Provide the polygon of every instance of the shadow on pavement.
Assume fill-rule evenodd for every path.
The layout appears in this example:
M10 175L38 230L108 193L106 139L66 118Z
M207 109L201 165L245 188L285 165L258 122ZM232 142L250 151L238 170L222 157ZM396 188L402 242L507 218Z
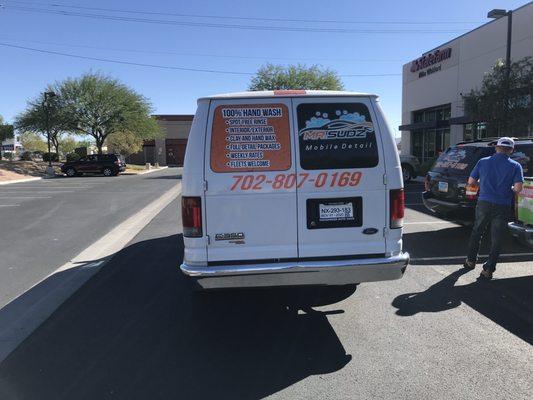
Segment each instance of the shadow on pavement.
M412 258L411 265L447 265L456 263L462 265L464 260L456 260L451 261L445 257L466 257L468 243L471 232L471 228L463 227L451 227L442 229L403 233L403 246L406 251L410 252ZM501 254L516 254L511 258L505 258L505 262L531 260L531 249L521 245L514 241L511 234L506 233L502 246ZM490 234L484 237L481 243L479 254L488 254L490 247ZM419 258L433 258L430 260L416 260ZM441 259L432 259L436 257Z
M439 312L449 310L457 307L462 303L466 304L528 343L533 344L533 305L531 296L533 285L533 275L522 277L502 279L497 279L487 282L478 280L471 284L460 286L455 285L460 276L468 272L479 273L479 267L475 272L460 269L452 273L423 292L403 294L393 300L392 305L397 309L396 314L402 316L412 316L422 312Z
M178 270L183 246L181 236L175 235L136 243L122 250L113 259L0 365L0 399L142 399L199 398L258 399L279 391L311 375L331 373L342 368L351 361L326 316L344 311L338 310L322 313L308 307L317 303L316 292L309 290L292 292L271 290L220 292L204 294L193 293L190 283ZM330 299L322 297L319 302L334 302L343 299L334 294Z
M181 174L177 174L175 175L170 175L154 176L150 176L145 179L182 179L182 175Z

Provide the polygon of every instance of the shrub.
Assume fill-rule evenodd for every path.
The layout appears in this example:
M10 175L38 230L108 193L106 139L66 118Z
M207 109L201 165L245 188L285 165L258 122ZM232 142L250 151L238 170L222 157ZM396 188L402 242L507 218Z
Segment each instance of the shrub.
M77 161L82 157L78 154L76 153L68 153L66 156L66 158L67 162L72 161Z
M43 153L43 161L47 161L46 162L50 161L54 162L58 162L59 160L58 154L54 152L50 152L52 153Z

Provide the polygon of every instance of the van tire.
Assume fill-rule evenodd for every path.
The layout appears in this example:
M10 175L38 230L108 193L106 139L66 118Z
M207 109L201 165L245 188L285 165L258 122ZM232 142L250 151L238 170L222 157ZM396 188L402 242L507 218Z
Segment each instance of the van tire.
M414 176L414 171L412 167L410 165L406 164L401 164L402 171L402 175L404 183L406 182L410 182Z

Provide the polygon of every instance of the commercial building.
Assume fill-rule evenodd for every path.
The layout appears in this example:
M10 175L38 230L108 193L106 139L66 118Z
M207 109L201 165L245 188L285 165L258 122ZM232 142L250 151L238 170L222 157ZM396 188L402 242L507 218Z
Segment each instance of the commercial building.
M402 132L401 147L402 153L416 155L422 162L433 158L450 145L461 141L488 137L484 122L473 121L464 113L463 96L472 90L480 87L484 76L498 61L506 59L509 14L491 21L467 33L422 54L420 58L403 65L402 112L402 124L399 128ZM511 12L511 62L529 56L533 57L533 1ZM533 115L531 124L521 131L513 134L517 136L533 136Z
M163 136L154 140L148 140L144 142L142 151L136 154L127 157L126 162L133 164L144 164L146 163L173 166L182 166L184 158L187 141L194 115L154 115L163 132Z

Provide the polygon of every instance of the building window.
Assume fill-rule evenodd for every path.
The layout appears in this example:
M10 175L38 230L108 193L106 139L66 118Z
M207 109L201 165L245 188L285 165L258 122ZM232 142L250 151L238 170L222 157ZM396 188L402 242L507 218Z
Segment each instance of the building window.
M426 128L411 131L412 154L419 158L420 162L424 162L435 158L449 147L450 143L450 131L449 126L442 127L438 127L438 121L449 121L451 114L451 104L418 111L413 113L413 119L414 123L427 122L437 122L437 128Z

